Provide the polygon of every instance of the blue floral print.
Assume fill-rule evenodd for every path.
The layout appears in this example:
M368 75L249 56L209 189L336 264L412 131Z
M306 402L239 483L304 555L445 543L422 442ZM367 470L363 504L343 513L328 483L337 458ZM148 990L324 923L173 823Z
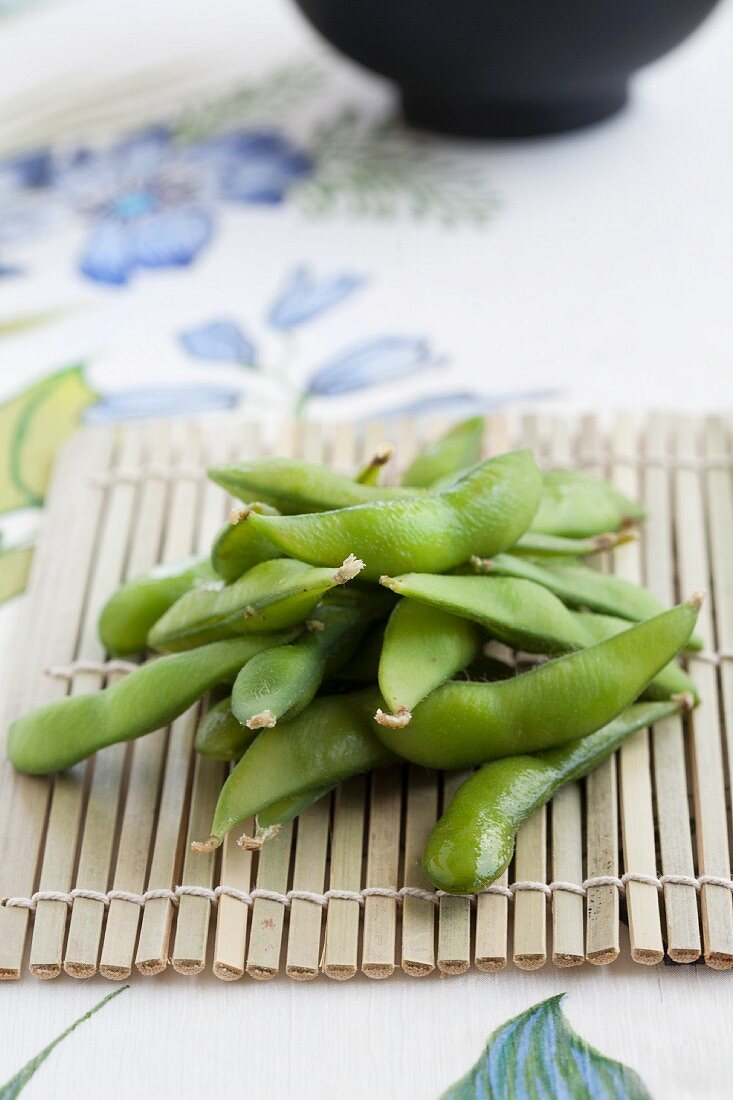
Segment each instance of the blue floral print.
M181 346L193 357L214 362L234 363L243 366L253 366L255 362L255 347L236 322L228 320L219 320L180 333Z
M192 385L188 386L174 386L122 391L104 396L85 412L85 421L95 424L111 423L133 419L164 418L173 416L198 415L208 412L234 409L241 400L241 390L217 387Z
M362 343L342 353L312 375L307 384L306 393L310 396L327 397L340 396L385 382L401 379L416 372L437 365L439 361L433 355L426 340L407 337L383 337Z
M54 157L46 150L0 164L0 193L12 193L17 202L46 190L60 209L70 209L90 225L79 259L79 270L87 277L102 284L124 286L141 270L189 266L213 238L217 204L223 200L236 203L269 205L282 202L289 186L313 170L310 159L283 136L270 131L241 131L183 146L168 127L156 127L137 134L104 150L81 149ZM16 223L26 204L11 214L11 221ZM14 238L27 235L22 225ZM0 241L4 238L1 218Z
M279 295L274 302L268 314L268 323L275 330L286 331L310 320L341 302L364 284L365 280L362 276L350 274L341 274L317 279L308 267L302 265L295 269L287 279Z

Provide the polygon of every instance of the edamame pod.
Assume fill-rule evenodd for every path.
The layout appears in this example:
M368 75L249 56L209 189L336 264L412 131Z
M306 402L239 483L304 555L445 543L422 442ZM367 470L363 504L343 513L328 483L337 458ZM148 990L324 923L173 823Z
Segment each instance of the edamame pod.
M265 457L234 465L211 467L208 472L210 478L233 495L244 501L251 499L262 500L284 514L296 514L342 508L388 499L415 497L415 490L404 487L377 486L360 483L317 464L287 458Z
M265 561L280 557L280 553L267 538L256 532L252 526L242 522L249 510L256 511L262 514L278 514L274 508L260 502L255 502L247 505L247 512L243 513L241 509L233 509L226 524L218 532L212 545L211 562L215 575L222 578L226 583L232 583L255 565Z
M375 725L376 734L391 751L412 762L435 768L461 768L512 755L541 751L584 736L607 724L640 696L649 682L686 644L694 626L701 600L696 594L690 601L630 628L601 643L547 663L511 679L493 683L450 682L437 689L414 709L411 725L402 731Z
M32 774L45 774L65 769L111 744L131 740L168 724L217 684L233 680L243 665L257 653L287 639L283 634L271 634L218 642L187 652L150 661L112 686L100 692L66 697L39 708L18 719L10 727L7 746L8 758L18 770Z
M648 685L643 694L644 699L665 701L675 695L690 694L696 703L700 700L695 684L674 659L662 669ZM628 622L619 618L587 612L577 612L578 616L593 643L597 643L615 635L628 628Z
M285 629L305 620L312 612L327 591L350 580L360 572L363 565L350 555L338 569L314 568L300 561L280 559L260 563L231 585L213 590L192 591L183 596L154 626L149 637L149 643L155 649L171 651L186 649L218 639L251 633L261 633Z
M220 794L213 820L211 836L205 841L194 844L194 850L208 852L219 846L229 830L247 818L255 816L281 800L332 785L345 778L393 762L394 756L374 735L373 713L377 692L366 692L317 698L300 714L290 721L262 731L230 774Z
M342 599L326 597L308 622L306 632L292 644L271 649L259 655L245 665L236 679L232 693L232 710L236 719L250 730L273 727L277 721L291 719L307 706L316 694L327 671L340 666L348 659L370 621L386 610L383 601L372 598L372 592L344 592Z
M441 575L411 573L395 578L383 577L380 582L398 594L481 624L496 639L512 647L533 653L556 654L586 647L590 641L582 623L560 600L544 587L529 581L507 577Z
M257 734L257 730L250 730L242 726L234 716L231 707L231 695L228 695L208 710L197 729L194 745L195 750L201 755L217 760L238 760Z
M606 482L576 471L562 470L546 471L543 478L543 493L530 529L536 532L575 538L584 538L613 530L644 519L644 510Z
M401 480L402 485L423 488L433 487L440 480L456 476L479 461L485 425L484 417L475 417L458 423L437 441L424 447L408 467Z
M386 500L339 510L293 516L263 516L252 513L247 520L289 556L326 566L344 559L343 547L365 562L364 578L375 580L383 573L394 575L409 571L444 572L469 560L472 554L490 555L514 544L527 528L536 508L541 488L541 476L530 451L519 451L485 461L449 488L437 493L405 500ZM494 547L490 551L476 547Z
M580 558L611 550L636 538L636 531L627 529L623 531L605 533L585 538L570 538L539 533L530 530L523 535L511 549L513 555L527 556L541 558Z
M99 636L107 652L114 657L142 652L147 648L148 633L160 617L183 595L193 589L206 586L218 579L207 558L189 557L177 563L157 566L120 587L108 600L101 613L98 626Z
M428 877L437 888L449 893L470 894L481 891L497 879L510 863L514 852L516 834L521 825L564 784L583 777L609 757L624 740L638 729L658 723L682 709L682 701L652 702L634 704L608 724L587 736L563 746L537 754L509 757L487 764L465 781L430 834L423 857L423 867Z
M390 460L394 454L395 448L393 444L389 442L385 442L378 447L372 457L356 475L354 479L358 484L370 486L378 486L380 477L383 468Z
M481 632L473 623L437 608L424 605L410 599L401 599L393 610L386 627L379 666L379 684L382 695L391 713L378 709L374 717L380 724L403 727L410 722L412 708L433 690L471 662L481 647Z

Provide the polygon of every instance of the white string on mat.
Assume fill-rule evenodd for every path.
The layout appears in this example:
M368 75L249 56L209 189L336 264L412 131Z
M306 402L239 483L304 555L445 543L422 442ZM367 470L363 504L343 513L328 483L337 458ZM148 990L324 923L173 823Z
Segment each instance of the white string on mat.
M385 897L401 903L406 896L438 905L442 897L463 896L474 902L481 894L505 896L510 901L519 892L538 892L551 899L556 892L572 893L584 898L591 888L613 886L623 893L628 883L635 882L652 886L661 892L665 886L679 885L693 887L699 893L704 886L718 886L733 892L733 879L709 875L692 876L669 874L654 876L636 872L627 872L621 876L603 875L587 878L582 884L559 880L548 883L528 880L515 882L509 886L493 884L477 895L452 895L440 890L433 891L407 886L396 889L389 887L366 887L358 891L332 889L322 893L303 890L291 890L286 893L258 888L246 891L224 885L213 888L189 885L149 890L141 894L117 890L105 892L79 888L67 892L53 891L38 891L29 898L11 897L0 900L0 905L9 908L23 908L34 911L40 901L59 901L71 907L76 897L97 901L107 907L116 899L143 907L151 900L163 899L177 905L182 896L200 897L215 905L221 896L229 896L251 907L257 899L276 901L288 909L294 900L304 900L325 908L332 899L354 901L363 906L368 897Z
M90 660L78 659L65 665L49 666L43 670L45 676L57 679L72 680L75 675L82 673L98 674L104 676L114 673L126 675L136 670L140 667L137 663L116 659L102 662Z

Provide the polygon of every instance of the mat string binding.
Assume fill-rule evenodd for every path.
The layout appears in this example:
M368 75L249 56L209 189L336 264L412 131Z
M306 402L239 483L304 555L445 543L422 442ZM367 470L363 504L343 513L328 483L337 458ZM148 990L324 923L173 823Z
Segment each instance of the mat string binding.
M602 451L583 451L578 458L578 462L570 465L539 460L539 464L544 467L556 469L575 469L578 465L624 465L639 469L654 467L672 470L686 470L694 472L720 471L729 472L733 469L733 459L723 455L708 459L695 457L678 457L662 454L635 455ZM132 468L119 467L106 474L96 475L88 481L93 487L103 489L123 484L136 484L148 479L155 479L167 481L188 480L198 483L205 481L207 476L205 468L192 464L171 465L151 463Z
M64 665L50 666L43 670L45 676L70 681L78 674L96 674L103 677L113 674L126 675L141 667L139 664L122 660L98 661L79 659ZM686 659L703 662L718 667L723 661L733 660L733 650L722 650L718 652L702 651L689 653ZM517 652L511 660L516 665L542 663L547 659ZM502 656L503 661L508 659Z
M38 891L29 898L12 897L0 900L0 906L34 911L40 901L58 901L70 907L78 897L102 903L106 909L112 901L119 900L143 907L150 901L162 899L177 905L183 896L199 897L215 905L221 896L228 896L251 907L258 899L274 901L288 908L295 899L326 907L331 900L354 901L363 906L368 897L385 897L401 904L406 896L438 905L442 897L467 896L473 904L482 895L499 895L511 900L517 892L538 892L550 899L557 892L571 893L583 897L593 888L613 886L623 893L628 883L638 883L652 886L661 892L668 885L691 886L699 892L705 886L718 886L733 892L733 880L711 875L692 876L671 874L658 877L629 871L622 876L605 875L588 878L581 884L556 880L548 884L535 881L520 881L508 886L494 884L475 895L456 895L406 886L399 889L388 887L366 887L359 891L333 889L320 893L303 890L291 890L285 893L258 888L248 891L222 885L213 889L192 885L148 890L142 894L117 890L105 892L79 888L69 891Z

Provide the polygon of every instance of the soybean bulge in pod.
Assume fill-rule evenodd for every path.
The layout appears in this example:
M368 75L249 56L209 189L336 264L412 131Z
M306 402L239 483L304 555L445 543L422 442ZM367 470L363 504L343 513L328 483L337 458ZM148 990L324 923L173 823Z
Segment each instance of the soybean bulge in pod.
M18 770L34 774L45 774L65 769L109 745L130 740L167 725L217 684L231 682L244 664L262 649L283 643L283 634L271 634L223 641L149 662L105 690L87 695L69 696L32 711L15 721L10 728L7 747L9 759Z
M674 660L668 663L649 683L643 693L644 699L657 700L666 700L676 695L687 693L697 702L699 699L697 689L693 681L679 664ZM589 636L589 644L600 642L628 628L628 622L617 617L602 615L590 612L577 612L576 614Z
M473 623L437 608L423 605L410 599L401 599L392 612L385 630L379 665L379 687L389 711L377 710L375 717L383 724L404 726L409 722L412 708L434 689L471 663L481 647L481 631Z
M606 482L576 471L560 470L551 470L544 473L542 497L531 525L532 530L546 534L580 538L601 534L644 519L643 509Z
M146 648L148 633L160 617L182 596L189 591L209 585L217 579L208 558L188 557L176 563L159 565L121 586L110 598L102 609L98 625L100 640L109 654L115 657L143 652Z
M404 731L375 724L376 734L391 751L410 761L433 768L462 768L510 755L541 751L589 734L609 722L640 696L651 679L686 645L694 626L700 604L699 597L624 631L603 642L539 666L511 679L490 684L453 681L438 688L414 709L411 723Z
M624 740L638 729L658 723L681 709L680 702L635 703L612 721L595 732L561 747L534 754L509 757L486 764L463 783L430 834L423 857L423 867L430 881L439 889L449 893L470 894L483 890L501 875L513 858L517 830L566 783L583 777L609 757Z
M322 603L313 613L300 637L290 644L270 649L254 658L242 669L235 682L232 693L232 711L239 722L251 730L272 726L278 721L293 717L307 706L318 690L324 677L347 662L370 622L384 612L389 604L380 598L381 594L347 590L327 594Z
M185 649L223 638L252 633L261 633L285 629L307 619L327 591L353 578L360 570L361 564L348 558L339 569L314 568L302 562L288 559L277 559L255 565L236 582L216 589L192 591L183 596L154 626L149 637L149 644L156 649L171 651Z
M382 577L382 583L397 593L424 604L479 623L496 639L516 649L545 654L562 653L587 646L590 641L582 623L560 600L544 587L529 581L504 577L411 573L395 578Z
M271 542L242 521L250 511L256 511L262 514L278 514L274 508L260 502L255 502L247 505L245 513L240 509L233 509L226 524L220 529L213 541L211 553L211 563L214 573L228 583L235 581L256 564L281 556L280 552L273 546Z
M443 479L455 477L480 460L485 423L484 417L475 417L457 424L438 440L423 447L407 468L401 480L402 485L420 488L430 488Z
M244 502L252 499L264 502L284 514L296 514L348 507L388 499L414 497L415 491L408 488L365 484L339 474L324 466L300 460L275 457L264 457L236 464L211 467L207 473L213 481Z
M386 500L333 511L292 516L263 516L252 513L248 519L286 554L312 564L330 565L341 561L351 552L365 562L364 579L376 580L383 573L394 575L409 571L444 572L467 561L473 554L487 556L513 545L529 525L538 503L542 478L530 451L520 451L485 461L447 489L420 497Z
M214 815L210 838L193 846L200 851L210 851L220 844L229 830L282 800L334 785L342 779L394 762L393 754L375 737L373 715L378 696L375 690L353 694L318 697L292 720L262 731L233 770L222 788Z

